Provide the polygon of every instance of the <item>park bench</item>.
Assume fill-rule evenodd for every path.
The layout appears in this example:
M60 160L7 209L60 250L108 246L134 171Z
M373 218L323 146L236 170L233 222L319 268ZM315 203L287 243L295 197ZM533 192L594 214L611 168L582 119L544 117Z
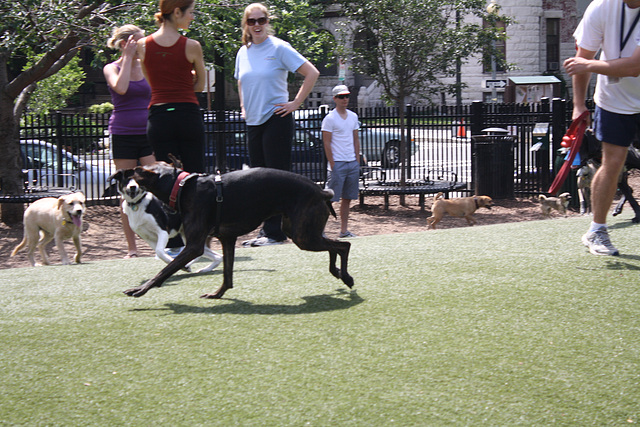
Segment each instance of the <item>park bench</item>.
M361 168L361 179L359 193L359 200L360 206L365 206L365 196L384 196L384 209L389 209L389 195L418 195L420 209L425 210L425 194L431 194L444 193L444 197L448 198L450 192L463 190L467 189L467 183L460 182L455 172L441 169L427 171L427 176L423 179L408 179L403 187L400 182L395 180L389 182L386 178L386 173L382 168L365 166Z
M78 187L76 183L78 177L73 174L61 174L43 173L37 169L23 169L24 179L24 194L5 194L0 184L0 203L32 203L40 199L48 197L59 197L74 192ZM58 186L57 183L60 179L67 183L72 182L71 186Z

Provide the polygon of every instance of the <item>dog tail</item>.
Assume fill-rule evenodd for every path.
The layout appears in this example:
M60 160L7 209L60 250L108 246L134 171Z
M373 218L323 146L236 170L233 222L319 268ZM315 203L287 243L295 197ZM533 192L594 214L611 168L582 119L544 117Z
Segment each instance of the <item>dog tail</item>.
M331 202L332 201L326 201L327 205L332 216L337 219L337 215L335 211Z
M539 196L540 203L541 202L543 201L546 200L546 196L542 195L541 193Z
M27 240L25 236L22 241L15 247L11 253L11 257L15 256L16 254L26 246Z
M444 193L442 192L437 193L434 197L434 202L438 201L440 199L444 196Z
M331 214L334 218L337 218L337 215L335 211L331 202L331 200L334 196L335 192L331 189L323 189L322 192L324 198Z

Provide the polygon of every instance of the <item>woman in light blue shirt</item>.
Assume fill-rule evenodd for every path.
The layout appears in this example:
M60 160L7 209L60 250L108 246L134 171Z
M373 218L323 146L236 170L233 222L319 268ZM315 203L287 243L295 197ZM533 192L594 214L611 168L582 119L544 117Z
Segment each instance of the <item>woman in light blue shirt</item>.
M267 7L260 3L253 3L245 8L242 23L243 32L242 41L243 45L238 52L236 58L235 77L238 81L242 114L248 126L250 167L267 167L284 170L291 170L291 151L295 125L292 113L299 108L312 90L319 75L318 69L286 42L272 35ZM282 217L278 216L266 220L258 238L244 242L244 246L260 246L281 243L287 239L281 228ZM304 81L294 99L290 101L287 85L288 72L295 72L304 76Z

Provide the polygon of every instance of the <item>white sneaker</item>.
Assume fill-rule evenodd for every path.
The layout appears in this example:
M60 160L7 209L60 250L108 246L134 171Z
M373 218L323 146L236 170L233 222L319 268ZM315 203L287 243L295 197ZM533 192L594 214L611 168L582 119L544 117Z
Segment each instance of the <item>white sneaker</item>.
M590 253L596 255L601 255L618 256L619 252L612 244L609 238L608 232L604 227L595 231L588 232L582 236L582 243L588 248Z
M339 237L340 238L353 238L357 237L356 235L347 230L348 231L342 232L340 232Z

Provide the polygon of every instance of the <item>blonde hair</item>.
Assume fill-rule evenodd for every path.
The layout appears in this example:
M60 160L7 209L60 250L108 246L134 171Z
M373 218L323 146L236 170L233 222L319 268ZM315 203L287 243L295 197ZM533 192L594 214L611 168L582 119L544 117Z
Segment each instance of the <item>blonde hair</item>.
M161 25L165 21L169 20L175 9L176 8L180 8L183 12L187 9L193 4L194 0L159 0L159 10L154 16L157 25Z
M252 11L256 9L261 10L270 21L272 17L269 14L267 7L261 3L252 3L245 8L242 19L242 38L241 40L243 45L249 45L252 41L252 36L249 30L247 23L248 14ZM265 26L266 34L273 35L273 30L269 22Z
M134 25L129 24L113 29L111 38L107 42L107 47L113 49L119 49L119 45L121 41L127 41L129 38L131 36L138 33L144 33L144 31L138 27Z

